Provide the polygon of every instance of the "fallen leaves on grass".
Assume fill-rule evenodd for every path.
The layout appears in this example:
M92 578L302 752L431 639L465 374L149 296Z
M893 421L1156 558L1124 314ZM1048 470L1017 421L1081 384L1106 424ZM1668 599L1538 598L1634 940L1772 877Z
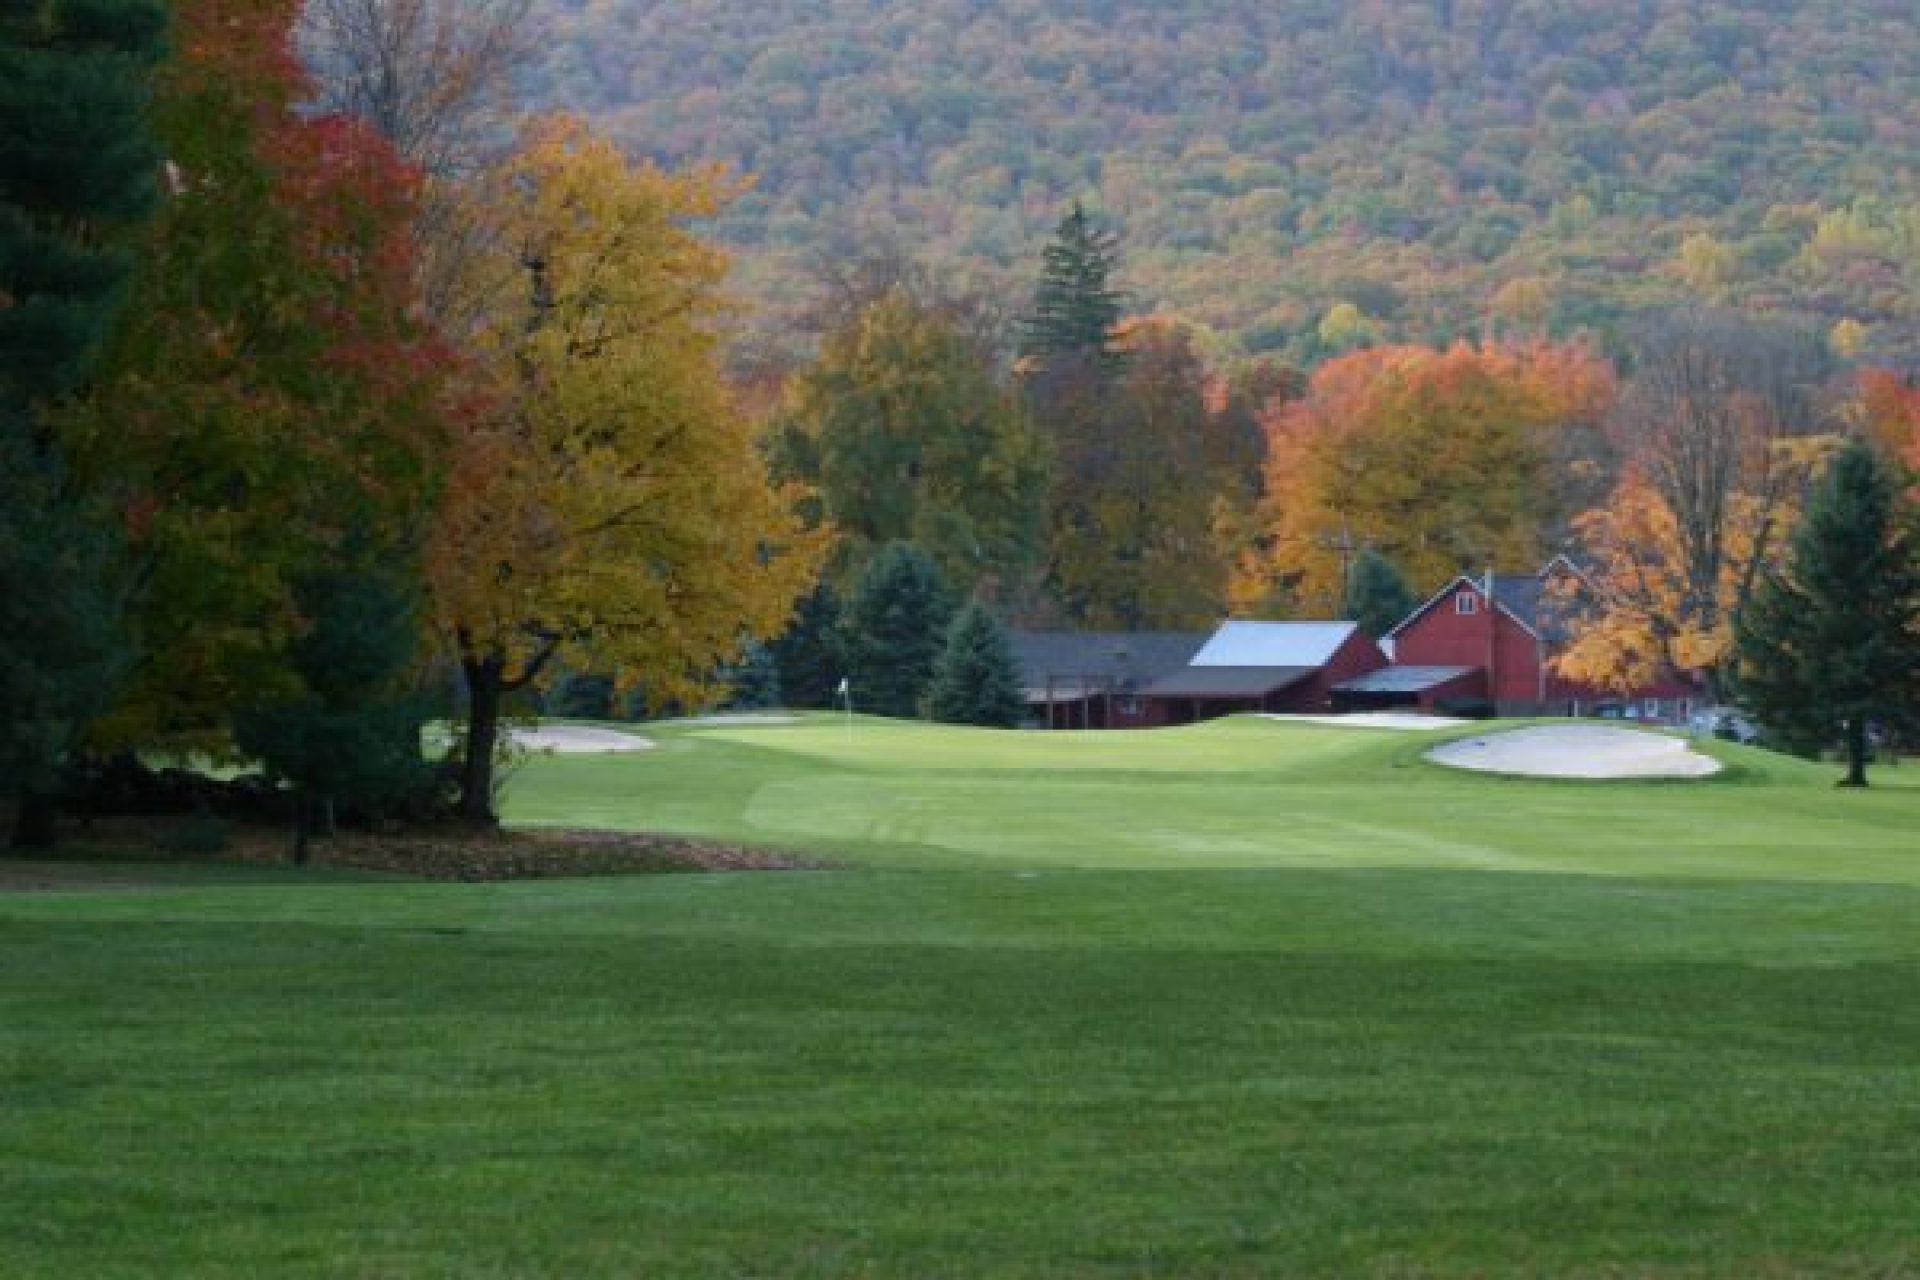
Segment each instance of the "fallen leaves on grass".
M386 835L350 834L314 843L312 859L315 864L390 872L444 880L479 881L644 873L805 870L822 868L823 864L775 852L653 834L582 830L519 830Z
M308 866L386 873L431 880L483 881L601 875L825 869L828 864L779 852L650 833L565 829L504 830L443 826L371 832L352 830L311 841ZM97 821L77 832L49 860L32 865L0 863L0 892L71 887L71 868L110 861L119 869L112 882L117 888L140 878L128 869L142 863L241 863L260 867L290 862L291 835L284 827L199 818L111 818Z

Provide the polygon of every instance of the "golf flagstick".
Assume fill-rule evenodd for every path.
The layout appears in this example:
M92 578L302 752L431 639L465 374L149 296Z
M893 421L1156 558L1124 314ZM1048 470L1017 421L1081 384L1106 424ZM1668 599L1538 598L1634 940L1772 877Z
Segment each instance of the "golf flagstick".
M844 700L846 732L849 743L852 739L853 731L851 696L849 679L844 675L838 685L837 692Z

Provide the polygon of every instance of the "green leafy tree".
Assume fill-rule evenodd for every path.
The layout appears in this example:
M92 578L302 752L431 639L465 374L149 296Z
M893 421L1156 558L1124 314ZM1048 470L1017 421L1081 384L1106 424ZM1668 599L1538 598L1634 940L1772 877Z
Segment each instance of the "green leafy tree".
M849 672L855 707L876 714L899 717L920 716L955 606L934 562L920 549L908 543L891 543L873 558L849 602L845 625Z
M166 10L144 0L59 1L0 9L0 790L19 793L16 845L50 844L54 835L51 797L59 770L90 720L104 711L126 665L123 613L126 579L119 546L94 503L74 491L46 412L84 387L119 308L132 261L130 234L151 206L159 157L145 122L153 67L162 50Z
M1319 324L1317 334L1322 349L1329 355L1336 355L1377 342L1380 336L1377 323L1351 302L1341 301L1330 308Z
M1856 441L1844 446L1818 484L1791 544L1784 572L1766 573L1738 624L1739 693L1752 714L1792 746L1813 751L1839 741L1846 755L1845 786L1865 787L1870 723L1910 721L1920 709L1920 543L1890 467L1868 446Z
M986 605L974 600L954 619L937 663L930 693L931 717L945 723L1008 728L1017 727L1025 711L1020 669L1004 629Z
M1056 382L1047 412L1054 428L1057 465L1051 508L1049 581L1069 616L1088 627L1122 629L1197 626L1218 619L1224 598L1228 563L1215 531L1218 500L1226 490L1212 443L1217 432L1208 404L1208 376L1184 331L1156 325L1144 327L1132 338L1131 359L1117 383L1104 388L1085 378Z
M852 312L842 326L827 336L818 364L799 379L774 445L778 470L817 489L822 514L838 533L842 575L855 574L886 542L910 540L927 552L956 590L1014 595L1026 584L1040 558L1047 478L1044 452L1017 396L996 378L991 354L954 308L923 302L905 287L894 287Z
M1125 300L1110 282L1117 263L1116 240L1112 233L1097 229L1078 200L1057 226L1053 239L1043 251L1042 269L1031 310L1021 327L1021 355L1036 364L1050 366L1063 362L1088 361L1103 373L1115 373L1124 361L1116 338Z
M1401 574L1392 562L1371 548L1364 548L1353 559L1347 582L1342 616L1358 623L1364 631L1377 638L1385 635L1409 615L1419 602Z

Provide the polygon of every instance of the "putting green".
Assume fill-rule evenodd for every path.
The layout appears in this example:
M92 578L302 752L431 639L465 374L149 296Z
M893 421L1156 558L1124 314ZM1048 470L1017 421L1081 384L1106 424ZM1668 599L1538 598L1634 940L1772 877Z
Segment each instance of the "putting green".
M652 731L662 749L639 757L542 759L529 762L508 791L506 814L515 823L649 829L801 851L850 865L1129 868L1380 867L1914 882L1920 875L1920 769L1885 769L1867 794L1836 793L1831 768L1730 744L1701 744L1726 766L1714 779L1593 782L1524 780L1465 774L1428 763L1422 756L1438 741L1487 732L1484 725L1441 733L1344 728L1242 717L1174 730L1119 733L1006 732L861 719L852 726L824 715L786 726L681 727Z

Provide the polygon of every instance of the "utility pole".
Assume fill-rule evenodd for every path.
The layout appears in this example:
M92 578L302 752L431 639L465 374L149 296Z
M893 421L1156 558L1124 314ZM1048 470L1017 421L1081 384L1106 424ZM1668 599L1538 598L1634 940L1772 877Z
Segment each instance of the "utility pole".
M1316 543L1322 548L1339 553L1341 567L1339 597L1328 612L1336 614L1344 611L1351 587L1351 563L1353 555L1358 548L1343 516L1340 530L1337 535L1323 537Z

